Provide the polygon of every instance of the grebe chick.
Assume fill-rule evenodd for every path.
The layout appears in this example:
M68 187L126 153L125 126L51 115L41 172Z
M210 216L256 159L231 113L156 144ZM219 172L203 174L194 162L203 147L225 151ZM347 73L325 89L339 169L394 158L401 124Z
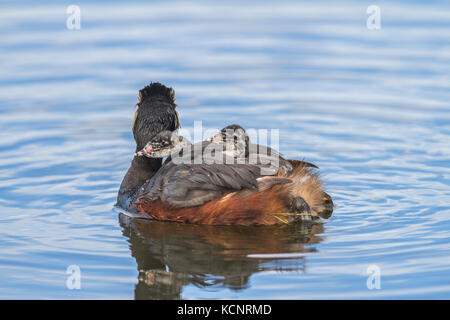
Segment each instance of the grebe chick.
M184 148L191 147L192 143L187 139L183 137L178 135L175 131L170 131L166 130L159 133L150 141L146 144L142 150L139 151L134 155L139 156L145 156L151 158L164 158L172 155L179 152Z
M263 155L278 155L280 160L280 168L286 174L290 173L293 169L292 164L293 161L297 165L301 164L307 167L318 168L315 164L300 160L286 160L275 150L269 147L251 143L246 130L241 126L237 124L233 124L223 128L220 132L206 141L224 144L224 148L227 149L237 148L241 153L245 152L245 157L256 156L260 162Z

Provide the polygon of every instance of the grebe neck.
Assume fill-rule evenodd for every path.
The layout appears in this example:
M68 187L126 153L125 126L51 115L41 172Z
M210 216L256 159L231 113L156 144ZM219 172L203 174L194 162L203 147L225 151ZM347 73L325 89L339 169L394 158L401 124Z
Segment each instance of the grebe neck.
M119 190L116 204L124 209L128 210L132 197L135 193L139 187L140 187L157 172L162 165L162 159L151 158L136 156L132 159L131 165L126 174L120 186Z

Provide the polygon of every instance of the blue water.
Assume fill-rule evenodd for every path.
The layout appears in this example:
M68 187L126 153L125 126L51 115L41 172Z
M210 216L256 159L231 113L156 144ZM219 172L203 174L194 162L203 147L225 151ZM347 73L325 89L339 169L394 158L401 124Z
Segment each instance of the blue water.
M450 298L450 5L443 1L376 1L381 10L381 30L367 30L367 3L359 2L225 2L216 5L209 2L174 3L76 1L81 10L81 30L66 29L68 3L3 1L0 8L0 298L59 299L243 298L258 299L359 299ZM113 207L117 191L135 150L131 127L138 91L152 80L174 87L183 128L192 128L201 119L204 127L217 128L236 122L247 128L280 129L280 151L289 158L304 159L318 165L328 191L337 205L332 218L315 223L277 227L225 227L197 226L137 220L120 215ZM81 269L81 289L68 289L66 269L73 264ZM380 272L380 289L367 289L368 267L374 265Z

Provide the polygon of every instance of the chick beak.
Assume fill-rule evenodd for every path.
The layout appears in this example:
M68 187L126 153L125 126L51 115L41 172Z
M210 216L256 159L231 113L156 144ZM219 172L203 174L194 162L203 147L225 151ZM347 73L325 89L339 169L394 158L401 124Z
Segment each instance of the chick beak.
M143 156L147 154L145 153L150 153L152 151L152 147L148 147L146 148L145 148L136 153L135 152L135 156Z

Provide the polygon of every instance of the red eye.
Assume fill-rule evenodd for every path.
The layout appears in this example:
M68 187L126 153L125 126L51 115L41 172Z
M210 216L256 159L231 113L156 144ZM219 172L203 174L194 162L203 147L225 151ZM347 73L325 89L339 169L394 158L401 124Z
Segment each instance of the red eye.
M152 151L152 147L148 147L144 150L147 152L151 152Z

